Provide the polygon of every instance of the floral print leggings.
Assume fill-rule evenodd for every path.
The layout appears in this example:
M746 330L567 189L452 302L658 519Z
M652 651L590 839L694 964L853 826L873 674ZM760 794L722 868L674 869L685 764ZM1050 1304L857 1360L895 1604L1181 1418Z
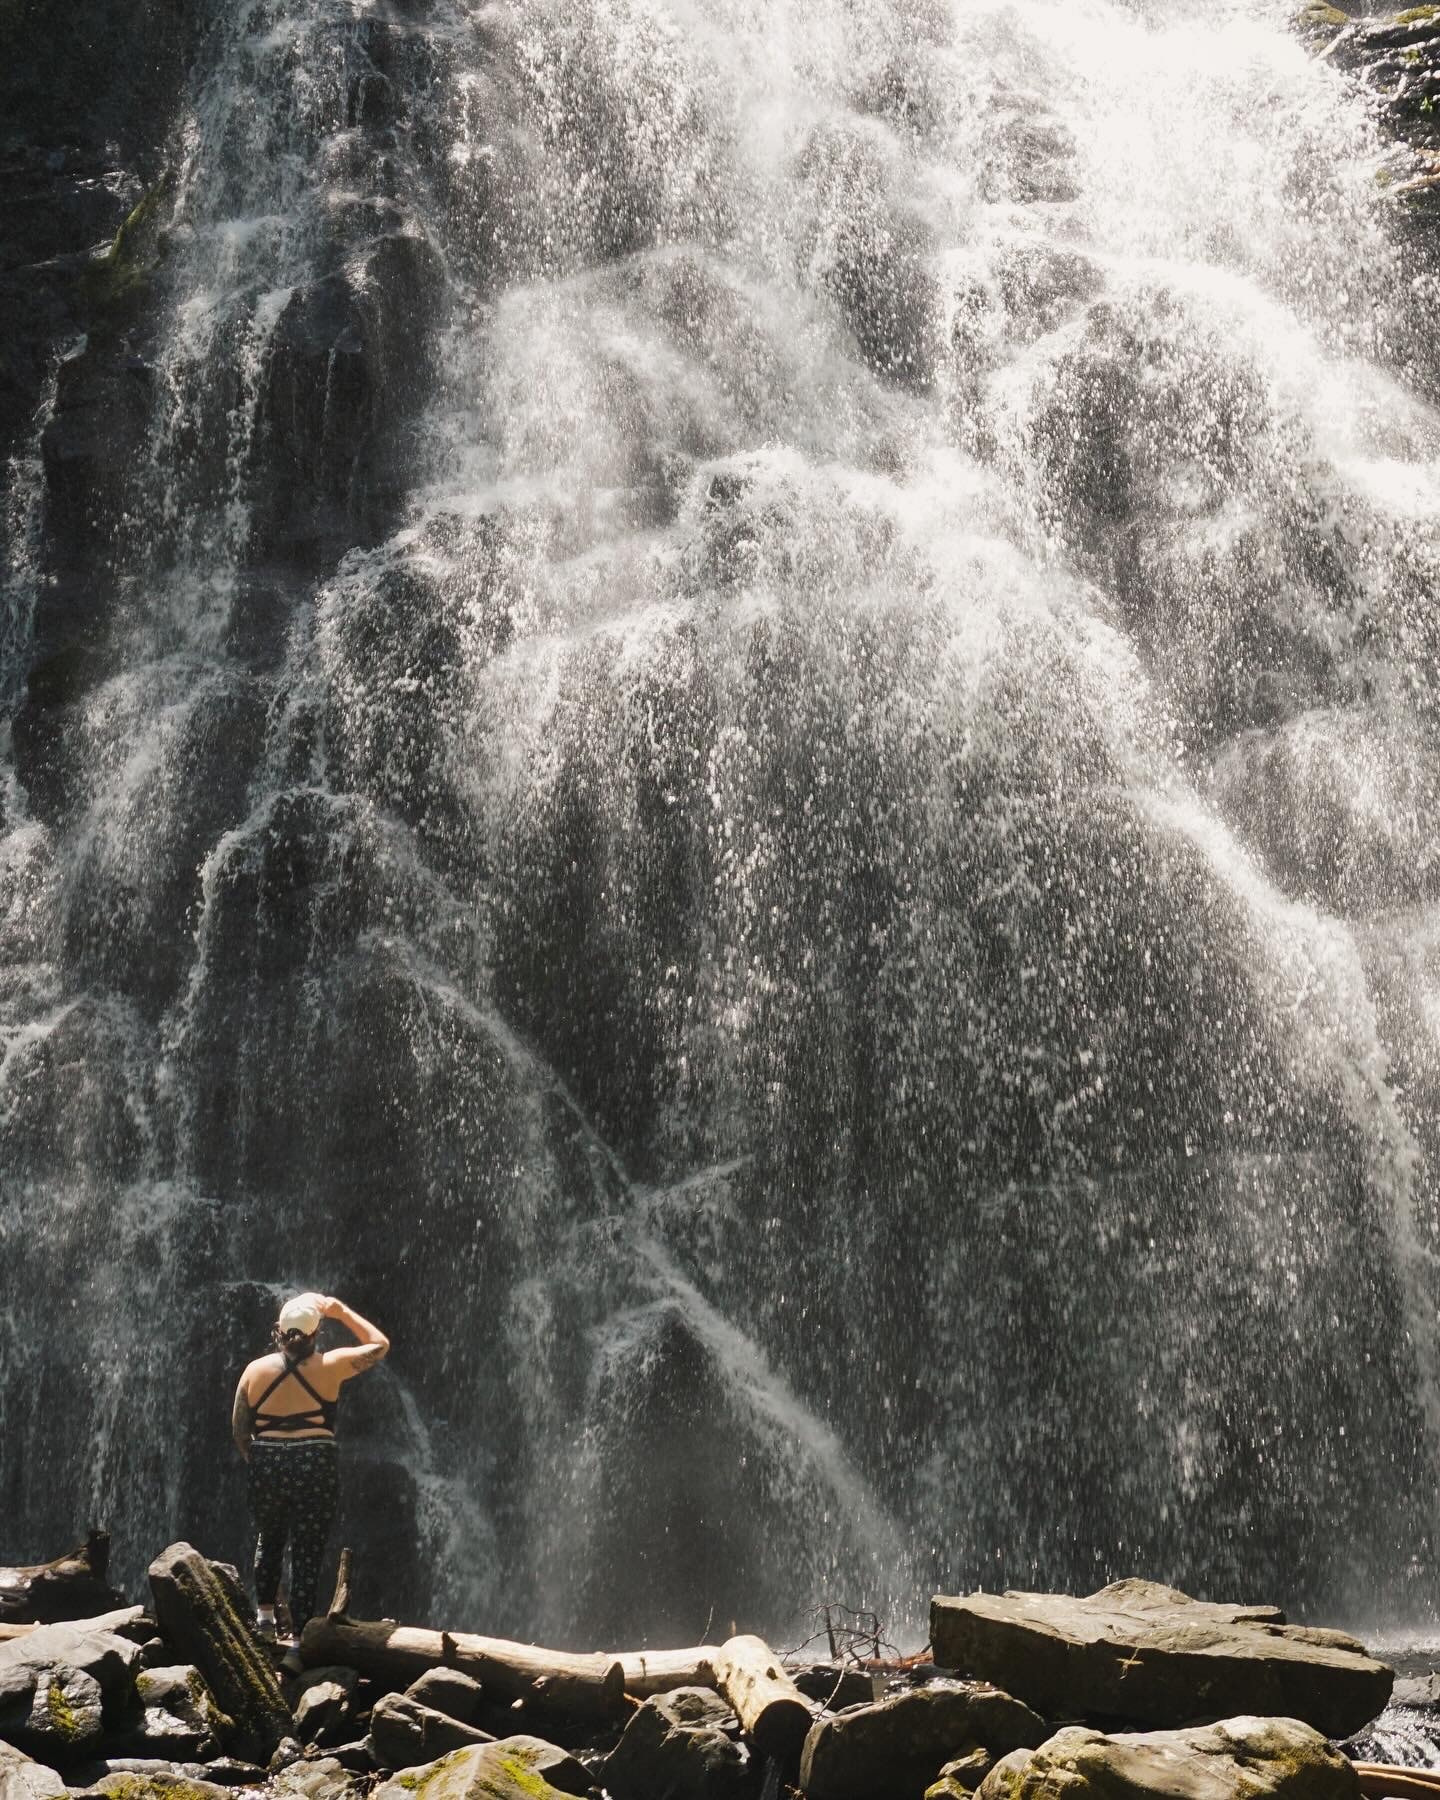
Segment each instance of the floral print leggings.
M284 1439L252 1439L248 1464L250 1506L258 1534L254 1562L256 1596L261 1605L273 1605L277 1596L287 1538L291 1548L291 1578L288 1592L292 1626L297 1635L314 1612L321 1561L336 1509L338 1492L336 1444L334 1438Z

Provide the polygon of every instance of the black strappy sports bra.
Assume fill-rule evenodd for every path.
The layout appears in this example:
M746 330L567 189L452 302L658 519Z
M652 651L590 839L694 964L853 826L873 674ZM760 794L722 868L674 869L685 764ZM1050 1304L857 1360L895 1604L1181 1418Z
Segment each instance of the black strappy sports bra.
M305 1378L298 1365L285 1358L282 1369L265 1389L256 1402L252 1429L256 1436L266 1431L292 1432L309 1429L324 1429L333 1432L339 1399L325 1400ZM262 1408L272 1393L290 1376L294 1377L317 1404L296 1413L283 1415L263 1413Z

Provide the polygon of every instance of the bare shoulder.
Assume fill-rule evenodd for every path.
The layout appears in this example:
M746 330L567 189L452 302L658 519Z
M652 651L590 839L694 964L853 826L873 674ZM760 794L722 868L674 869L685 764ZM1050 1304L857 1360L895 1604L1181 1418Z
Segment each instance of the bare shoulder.
M240 1385L248 1388L261 1377L277 1372L281 1362L278 1353L253 1359L246 1367L240 1379Z

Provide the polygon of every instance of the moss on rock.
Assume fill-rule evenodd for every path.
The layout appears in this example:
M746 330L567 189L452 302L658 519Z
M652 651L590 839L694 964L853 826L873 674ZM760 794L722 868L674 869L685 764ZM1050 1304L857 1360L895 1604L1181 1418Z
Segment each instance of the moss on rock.
M107 251L90 261L85 273L85 293L90 306L102 316L125 311L138 304L149 290L155 273L164 259L166 249L163 222L175 180L169 172L149 188L122 223Z

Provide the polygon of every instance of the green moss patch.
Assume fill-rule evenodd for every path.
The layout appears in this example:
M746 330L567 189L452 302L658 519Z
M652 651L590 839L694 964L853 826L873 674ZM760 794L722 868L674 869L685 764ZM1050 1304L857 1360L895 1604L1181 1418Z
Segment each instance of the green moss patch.
M138 303L148 291L165 252L163 221L174 184L173 176L168 173L145 193L123 222L109 248L89 264L85 274L86 295L93 309L103 314L123 311Z

